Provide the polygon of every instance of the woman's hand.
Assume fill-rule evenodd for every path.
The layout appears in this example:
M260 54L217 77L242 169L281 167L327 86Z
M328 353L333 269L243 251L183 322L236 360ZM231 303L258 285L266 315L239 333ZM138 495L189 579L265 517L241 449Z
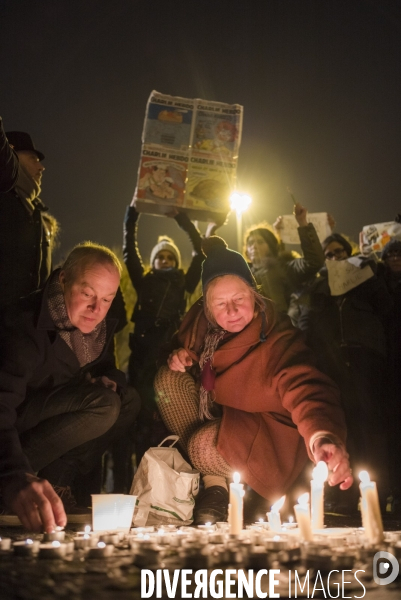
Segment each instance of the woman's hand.
M167 363L170 369L174 371L178 371L185 372L186 367L192 366L193 362L188 353L184 348L180 348L175 350L169 355Z
M330 472L329 475L328 482L330 486L334 486L340 484L340 489L345 490L351 487L353 480L349 462L349 456L344 447L333 443L325 442L319 444L319 440L317 440L314 447L313 455L315 462L323 461L327 463Z
M307 214L307 209L299 203L297 202L294 206L293 213L296 219L299 226L302 227L308 225Z

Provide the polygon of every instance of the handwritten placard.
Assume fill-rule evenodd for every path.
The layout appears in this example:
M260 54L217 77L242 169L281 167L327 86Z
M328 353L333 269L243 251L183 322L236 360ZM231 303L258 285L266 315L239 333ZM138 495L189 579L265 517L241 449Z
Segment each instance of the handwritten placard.
M328 271L328 280L331 293L332 296L338 296L346 293L371 278L374 274L372 268L368 265L362 268L360 266L363 259L359 257L352 257L344 261L326 260L326 264Z
M282 227L280 230L280 236L282 241L286 244L299 244L300 242L298 231L299 226L294 215L284 215L282 218ZM331 234L331 230L328 221L328 217L327 213L324 212L320 213L308 213L308 221L313 224L316 230L318 237L321 242Z

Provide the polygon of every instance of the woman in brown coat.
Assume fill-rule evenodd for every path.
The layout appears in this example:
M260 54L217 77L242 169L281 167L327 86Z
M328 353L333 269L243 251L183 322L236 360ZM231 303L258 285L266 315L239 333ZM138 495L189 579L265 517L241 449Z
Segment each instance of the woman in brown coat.
M262 496L270 499L283 494L300 474L308 455L315 462L325 459L331 472L329 483L346 489L353 483L345 445L345 425L337 388L332 381L315 368L310 352L303 343L299 332L291 326L288 318L277 313L272 302L258 295L255 281L246 262L240 254L229 249L221 238L213 237L208 239L207 257L203 264L202 280L204 297L192 307L184 319L177 336L177 349L170 354L167 367L162 367L156 377L155 384L160 412L168 428L177 434L192 463L203 475L205 490L197 502L195 513L195 523L223 520L227 517L228 495L226 479L236 470L240 472L243 480Z

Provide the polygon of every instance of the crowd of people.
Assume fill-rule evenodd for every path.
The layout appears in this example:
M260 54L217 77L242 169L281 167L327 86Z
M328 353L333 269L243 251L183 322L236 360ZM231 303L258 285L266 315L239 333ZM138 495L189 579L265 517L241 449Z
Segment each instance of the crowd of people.
M180 250L170 237L159 236L146 269L136 241L140 217L133 200L124 218L123 257L137 299L132 315L126 315L120 287L121 262L109 248L93 242L83 242L73 249L59 268L52 266L52 251L57 238L58 224L40 198L44 156L26 132L5 132L0 118L0 432L0 512L17 517L28 530L51 529L87 512L75 504L74 491L98 468L103 454L117 444L126 451L114 454L114 461L131 461L133 440L137 465L146 450L167 432L177 434L182 452L201 474L203 485L194 510L194 523L227 519L228 483L234 471L240 471L245 483L269 505L299 482L309 461L326 461L330 471L331 501L338 507L356 510L358 491L352 471L367 469L378 483L382 505L393 510L400 492L398 459L400 411L398 399L401 354L400 339L401 240L391 238L380 255L359 253L346 237L334 232L321 243L303 205L294 204L302 256L288 251L280 239L281 222L255 224L245 233L243 254L229 249L223 238L214 234L224 222L211 223L204 237L184 212L173 209L169 215L187 233L192 246L192 261L186 272L182 269ZM330 261L345 261L357 254L367 278L339 295L332 294ZM127 374L115 367L113 335L127 323L127 316L135 325L129 339L130 356ZM188 299L201 281L201 297L189 306ZM114 491L127 491L130 481L121 481Z

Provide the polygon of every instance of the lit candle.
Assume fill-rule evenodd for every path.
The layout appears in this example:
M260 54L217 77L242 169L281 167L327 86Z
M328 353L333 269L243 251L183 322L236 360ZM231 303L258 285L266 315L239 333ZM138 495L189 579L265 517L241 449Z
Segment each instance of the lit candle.
M103 542L98 542L97 546L93 548L89 548L88 554L88 558L105 558L111 556L114 550L114 546L110 544L107 544Z
M312 541L312 533L310 517L309 504L309 493L305 493L298 498L298 504L294 506L294 510L298 524L300 535L303 541Z
M373 544L377 544L383 541L383 526L377 490L376 483L371 481L367 471L360 471L359 476L361 481L360 485L361 497L361 504L362 524L364 528L366 537Z
M323 529L324 525L324 483L327 479L328 475L328 469L327 464L323 461L319 461L314 469L312 473L311 490L311 523L312 529Z
M271 512L266 513L268 518L268 521L270 526L270 530L277 532L281 532L281 525L280 510L284 504L286 496L284 494L277 502L271 506Z
M243 484L240 484L240 475L236 471L233 475L233 483L230 483L229 508L229 515L228 519L229 525L229 533L232 535L239 535L243 528L243 497L245 493L243 488Z
M62 544L57 540L48 543L40 544L39 551L39 558L54 559L59 558L63 558L66 553L66 544Z
M13 543L14 554L18 556L31 556L37 553L39 549L39 541L30 539L26 539L25 541L18 541Z
M65 538L65 531L60 527L56 527L52 532L48 532L43 534L43 541L46 542L52 542L54 541L63 542Z
M0 550L5 551L7 551L11 549L11 538L1 538L0 536Z

